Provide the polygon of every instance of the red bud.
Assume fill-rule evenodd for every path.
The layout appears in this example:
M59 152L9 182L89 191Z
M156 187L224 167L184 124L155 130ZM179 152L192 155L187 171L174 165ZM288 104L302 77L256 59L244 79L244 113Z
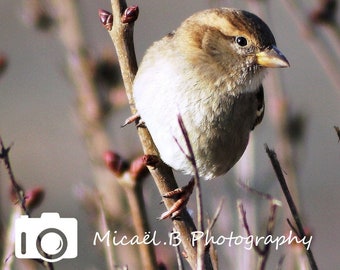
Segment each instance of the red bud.
M112 29L113 23L113 14L108 11L101 9L99 9L98 12L99 17L101 22L105 28L109 31L113 30Z
M0 75L4 73L4 72L7 68L8 64L7 58L4 54L0 54Z
M129 170L132 178L138 181L139 180L140 180L147 176L149 172L145 164L144 160L144 156L142 156L132 161L132 162Z
M121 22L124 23L131 23L136 21L138 17L139 13L139 8L136 4L125 9L124 13L121 18Z
M37 187L27 191L25 195L25 204L27 209L30 210L31 210L39 206L42 202L45 196L45 192L43 188L39 187Z
M160 160L160 158L158 156L154 155L145 155L141 158L143 158L143 161L146 166L150 166L155 167Z
M114 174L118 176L122 175L125 171L127 171L129 167L129 163L118 154L112 151L108 151L104 153L104 160L107 166Z

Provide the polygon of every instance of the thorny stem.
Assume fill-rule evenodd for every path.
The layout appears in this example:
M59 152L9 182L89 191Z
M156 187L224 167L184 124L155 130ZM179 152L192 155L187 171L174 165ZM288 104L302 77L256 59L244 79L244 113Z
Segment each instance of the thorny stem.
M288 188L285 178L282 171L281 166L277 158L275 151L271 150L267 145L265 145L266 151L271 162L282 189L283 192L289 206L291 212L296 224L298 233L298 237L301 239L307 236L304 230L301 219L296 206ZM304 245L309 262L310 265L312 270L317 270L318 268L315 261L311 248L308 249L308 245L304 243Z
M0 138L0 159L2 159L7 169L8 174L10 178L11 183L14 189L22 210L25 214L29 216L30 214L26 206L26 202L25 191L20 186L17 182L14 175L11 165L9 157L9 152L11 148L12 147L5 147L1 137ZM39 263L43 265L46 269L51 270L55 269L54 268L53 263L40 260L38 260Z
M113 16L112 28L109 32L110 35L114 44L120 65L124 83L132 114L136 114L136 109L134 105L132 90L133 81L137 70L137 63L134 49L133 36L133 23L122 23L120 19L127 5L125 0L111 0ZM172 220L176 231L180 233L183 247L187 256L187 260L192 268L192 269L196 269L197 263L197 253L196 248L191 245L191 232L196 230L194 223L188 212L184 210L181 215L181 219ZM159 162L156 167L148 166L150 172L154 179L160 194L165 194L177 188L178 186L174 178L171 168L161 162ZM158 152L147 129L145 128L138 128L138 134L143 147L144 153L148 155L155 155L159 156ZM175 201L172 199L164 199L165 205L169 210Z
M0 154L0 159L2 159L7 169L8 174L13 188L14 188L17 198L23 211L26 215L29 215L28 211L25 204L25 200L26 200L24 191L17 182L14 176L14 174L12 170L9 158L9 152L11 148L11 146L6 148L3 143L3 142L0 136L0 145L1 149Z

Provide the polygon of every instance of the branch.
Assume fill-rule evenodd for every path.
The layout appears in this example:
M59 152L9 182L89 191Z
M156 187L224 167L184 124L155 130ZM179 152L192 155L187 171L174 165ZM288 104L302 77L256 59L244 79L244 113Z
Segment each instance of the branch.
M266 226L266 235L273 235L275 224L276 211L278 206L281 206L281 202L273 197L269 194L263 193L256 190L252 188L240 181L239 182L240 185L247 190L269 201L270 203L270 212ZM256 244L256 240L253 240L253 246L256 253L258 254L259 258L257 266L257 269L264 270L270 253L270 249L271 245L266 243L262 248ZM237 206L240 218L248 237L252 236L244 207L242 201L238 201Z
M133 82L137 69L137 63L134 49L133 34L134 19L137 19L136 11L136 7L130 7L135 11L130 14L131 20L126 21L127 5L125 0L111 0L113 14L100 9L99 14L101 21L108 30L115 47L121 69L123 79L132 114L136 114L136 109L134 105L133 94ZM183 211L180 219L173 220L173 225L178 233L179 232L182 238L182 243L189 263L192 268L196 270L196 263L197 253L196 248L191 245L191 232L196 230L194 222L187 211ZM162 162L158 162L156 167L148 166L150 172L154 179L160 194L165 194L177 188L178 186L174 178L171 168ZM158 152L147 129L145 128L138 128L138 133L145 154L159 156ZM170 209L174 202L174 200L170 198L164 200L166 208Z
M13 172L12 169L9 157L9 152L11 148L12 147L5 147L1 137L0 138L0 160L2 159L7 169L8 174L11 182L12 187L16 196L16 198L20 204L21 210L26 214L24 215L30 216L30 212L28 207L27 206L26 198L24 189L20 186L16 180ZM42 260L35 260L42 265L48 270L53 270L54 268L53 263L44 261ZM13 228L14 222L11 222L11 225L8 231L10 234ZM18 215L17 211L13 211L13 219ZM8 242L8 245L10 245L10 242ZM40 241L42 240L39 237Z
M282 171L281 166L277 158L275 151L269 149L268 145L265 145L266 151L271 162L274 170L278 179L285 197L289 206L292 215L295 221L297 228L298 236L301 240L304 237L308 237L305 232L302 223L299 213L288 188L284 175ZM308 244L304 244L304 245L309 262L310 265L312 270L317 270L318 268L315 261L311 248L308 248Z
M119 186L116 181L112 181L112 176L107 170L103 163L102 156L105 151L110 148L110 137L106 127L105 118L107 111L104 107L100 96L98 86L95 84L92 63L87 52L87 45L84 38L82 26L77 6L78 2L74 0L52 0L51 3L51 8L56 16L60 42L64 46L66 58L68 74L72 81L76 95L77 102L76 107L77 118L82 138L86 144L86 148L91 162L95 185L103 197L105 209L107 213L114 217L121 216L123 208L123 201L120 195L121 194ZM113 192L117 196L112 196Z
M0 136L0 148L1 146L0 153L0 159L2 159L7 169L8 174L13 188L17 198L23 211L26 215L30 215L26 207L26 202L25 204L26 199L24 190L21 187L17 182L14 176L14 174L12 170L10 161L9 156L9 152L11 148L11 146L10 146L6 148L3 143L3 142Z
M116 177L119 183L124 189L128 201L132 219L136 233L140 239L144 239L147 232L151 232L148 222L142 186L143 181L147 173L144 172L147 170L143 161L143 157L136 159L130 163L112 151L107 151L104 156L107 166ZM144 269L158 269L154 247L155 246L148 244L138 245L140 252L140 256Z

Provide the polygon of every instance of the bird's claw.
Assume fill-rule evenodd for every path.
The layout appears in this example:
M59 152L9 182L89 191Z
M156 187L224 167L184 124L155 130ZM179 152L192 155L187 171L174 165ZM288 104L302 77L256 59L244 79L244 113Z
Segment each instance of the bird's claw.
M191 194L192 194L195 183L194 182L194 178L192 178L186 186L179 188L178 188L163 195L164 198L172 198L177 199L170 209L169 209L163 213L162 214L159 218L161 220L171 217L172 218L176 218L186 206Z

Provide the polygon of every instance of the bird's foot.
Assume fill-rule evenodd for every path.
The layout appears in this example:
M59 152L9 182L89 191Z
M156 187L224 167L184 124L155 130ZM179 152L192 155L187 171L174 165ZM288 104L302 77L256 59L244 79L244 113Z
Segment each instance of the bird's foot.
M178 188L163 195L164 198L170 198L177 199L170 209L163 213L162 214L159 218L161 220L171 217L172 218L176 218L186 206L191 194L192 194L194 186L195 185L194 178L192 178L186 186L179 188Z

